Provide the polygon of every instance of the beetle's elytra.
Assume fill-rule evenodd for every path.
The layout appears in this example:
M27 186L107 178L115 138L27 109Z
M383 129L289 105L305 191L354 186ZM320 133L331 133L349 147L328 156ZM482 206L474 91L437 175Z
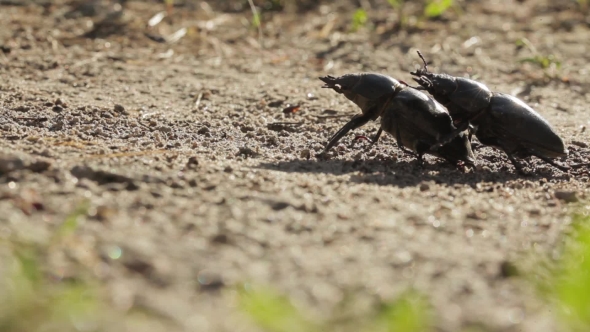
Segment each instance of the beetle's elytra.
M442 137L449 136L454 133L456 129L448 112L442 105L422 92L402 84L398 81L388 76L374 73L345 74L339 77L326 76L319 78L325 83L323 87L332 89L337 92L342 94L361 108L362 114L355 116L331 138L324 151L328 150L350 131L359 127L381 116L381 127L372 142L377 141L382 131L386 131L395 137L400 149L413 151L421 162L424 154L430 154L444 159L454 164L461 162L474 165L474 158L470 143L465 133L456 134L435 151L430 148L440 141Z

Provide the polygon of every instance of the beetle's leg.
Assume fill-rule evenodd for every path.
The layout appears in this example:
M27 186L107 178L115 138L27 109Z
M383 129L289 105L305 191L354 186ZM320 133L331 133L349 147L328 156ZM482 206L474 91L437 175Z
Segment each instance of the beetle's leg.
M399 117L397 113L395 114L396 130L396 139L398 147L401 150L405 153L413 155L415 155L413 152L405 148L405 147L402 142L401 135L401 133L399 129Z
M408 87L418 90L425 90L427 89L421 86L412 86L405 82L406 81L400 80L399 81L399 82L407 86Z
M356 115L344 126L335 134L331 138L328 144L322 153L323 154L327 152L331 148L344 136L351 130L353 130L365 124L371 120L371 115L368 111L368 113L360 115Z
M468 139L471 143L473 135L475 134L477 130L476 127L471 124L468 124Z
M551 159L541 155L539 152L534 149L528 149L528 151L534 156L557 168L562 171L567 173L571 168L570 166L562 165L558 164L554 161Z
M421 153L419 154L417 154L417 161L420 168L423 168L424 167L424 163L423 154Z
M366 150L368 151L369 150L373 147L373 145L377 143L382 133L383 129L381 128L380 127L378 131L375 135L371 140L371 142L369 146L368 146Z
M418 83L419 85L423 87L423 90L427 90L432 87L432 82L428 79L425 77L422 76L417 78L416 77L412 77L412 79Z
M431 149L434 151L437 150L444 145L448 144L450 142L458 135L463 131L468 130L468 136L470 142L473 134L477 132L477 127L471 124L471 121L476 119L483 115L486 109L484 109L474 116L468 119L464 119L454 126L457 128L450 133L440 138L438 143L434 144Z
M525 176L529 176L530 174L524 170L524 169L521 164L517 161L513 155L507 152L505 152L509 159L516 169L518 173Z
M464 121L464 122L459 123L456 128L448 134L440 138L438 143L433 144L430 149L430 150L435 151L452 141L452 140L462 132L469 128L470 125L468 121ZM471 131L469 135L469 140L471 140L471 135L472 137Z
M570 164L569 166L574 169L576 169L584 167L590 167L590 163L582 163L578 164Z
M424 165L424 159L423 157L425 153L426 152L430 150L431 145L423 141L418 141L416 145L416 154L419 167L423 167Z

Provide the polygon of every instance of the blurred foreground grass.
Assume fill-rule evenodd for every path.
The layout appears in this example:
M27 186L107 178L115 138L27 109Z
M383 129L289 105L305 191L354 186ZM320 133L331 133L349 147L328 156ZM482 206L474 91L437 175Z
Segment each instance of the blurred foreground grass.
M88 213L88 203L84 202L65 218L46 247L13 239L0 241L0 332L34 331L96 331L104 329L110 309L108 304L103 301L98 288L91 282L78 279L71 281L53 277L46 270L48 253L75 234L81 218ZM294 306L288 297L281 295L269 287L255 287L248 284L237 292L238 309L261 329L268 332L308 332L331 331L391 332L430 332L435 325L435 315L426 296L413 291L407 291L391 301L384 303L367 313L347 313L348 317L329 317L324 323L314 320ZM557 251L558 257L541 257L531 270L524 273L523 277L539 290L539 296L555 309L556 318L560 323L561 331L579 332L590 331L590 215L574 214L570 231L564 235L563 244Z
M87 213L88 203L83 203L72 213L68 216L56 231L49 247L14 239L2 240L0 255L0 331L4 332L39 331L65 331L96 330L103 318L104 306L97 299L97 289L88 283L80 280L68 281L52 278L44 270L45 266L44 261L48 257L48 253L53 245L58 245L77 228L79 218Z
M399 297L364 317L359 318L363 323L361 329L354 323L354 327L338 325L337 320L328 320L328 324L311 321L292 304L289 299L268 288L250 287L239 292L239 308L256 324L266 332L341 331L388 332L423 332L432 331L434 316L428 303L428 297L410 290ZM557 259L546 257L539 257L539 262L529 271L524 273L524 278L531 281L532 285L539 291L539 296L551 306L555 307L556 318L562 331L581 332L590 331L590 216L577 214L573 218L572 231L564 236L563 246L559 249L561 253ZM476 331L489 331L485 327ZM474 331L469 328L464 331Z
M13 250L13 257L4 261L4 270L2 283L0 287L0 331L64 331L93 330L98 323L100 318L97 313L101 312L94 289L87 284L75 282L53 282L43 277L41 270L40 255L37 249L29 246L22 245Z
M577 332L590 331L590 215L576 214L573 218L571 232L564 237L564 241L558 259L545 264L538 264L533 280L542 297L555 307L558 317L562 324L564 329Z
M414 292L409 291L399 296L396 300L382 304L380 308L364 317L357 319L364 322L360 328L356 321L352 324L347 320L330 320L325 323L316 322L309 319L294 306L287 297L283 296L268 288L250 287L239 292L239 307L245 313L260 327L269 332L292 332L343 331L382 332L424 332L431 331L432 320L430 306L424 297Z

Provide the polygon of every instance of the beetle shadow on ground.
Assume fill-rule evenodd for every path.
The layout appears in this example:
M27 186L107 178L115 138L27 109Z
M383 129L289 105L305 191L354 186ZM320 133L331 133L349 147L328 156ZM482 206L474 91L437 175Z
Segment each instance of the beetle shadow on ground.
M482 169L463 172L450 164L443 162L426 161L421 168L417 161L398 161L392 160L296 160L271 163L261 163L256 168L293 173L311 173L341 175L354 173L351 177L350 182L374 184L388 186L404 187L415 186L423 182L431 181L441 184L453 185L457 184L474 186L479 183L503 183L520 179L531 181L536 181L543 179L568 180L570 175L558 172L554 173L549 167L541 167L529 175L525 176L516 173L510 163L506 166L500 166L501 170L490 170Z

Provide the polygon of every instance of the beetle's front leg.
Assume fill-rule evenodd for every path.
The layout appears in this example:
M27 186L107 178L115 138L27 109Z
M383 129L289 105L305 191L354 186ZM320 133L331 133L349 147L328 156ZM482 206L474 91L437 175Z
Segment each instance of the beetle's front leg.
M455 129L448 134L439 138L438 142L432 145L430 149L430 150L435 151L439 149L444 145L448 144L449 143L457 136L462 132L469 128L470 126L469 121L463 121L456 125L456 129ZM469 138L471 138L471 134L470 132Z
M344 126L335 134L331 138L325 149L323 150L322 154L324 154L336 144L338 143L338 141L350 131L355 129L367 123L371 120L372 116L369 112L365 114L356 115Z
M527 149L529 153L538 158L553 166L557 168L563 172L567 173L571 168L570 166L561 165L556 163L556 162L551 159L544 156L540 153L534 149L530 148L528 149Z

